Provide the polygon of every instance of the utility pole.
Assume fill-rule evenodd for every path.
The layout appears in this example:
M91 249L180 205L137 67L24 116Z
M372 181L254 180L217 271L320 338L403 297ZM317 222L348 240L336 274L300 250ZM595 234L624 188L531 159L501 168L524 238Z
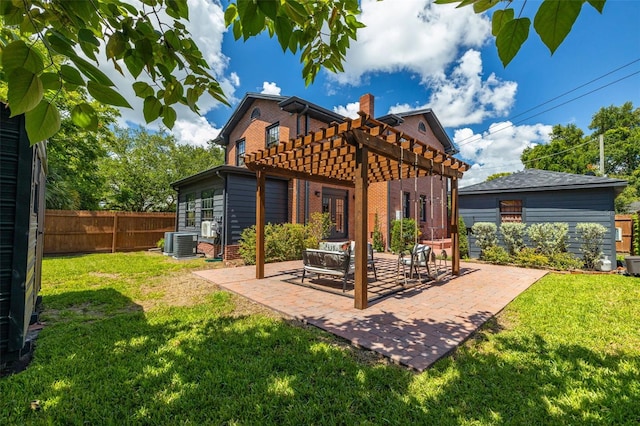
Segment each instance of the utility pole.
M603 134L599 134L599 148L600 164L599 166L601 175L604 176L605 174L605 167L604 160L605 162L604 151L604 141Z

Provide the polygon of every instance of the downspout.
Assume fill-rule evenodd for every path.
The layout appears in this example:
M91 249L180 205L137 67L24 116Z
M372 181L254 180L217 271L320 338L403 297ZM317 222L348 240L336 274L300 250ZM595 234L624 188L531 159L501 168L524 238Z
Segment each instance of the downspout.
M390 249L391 229L391 181L387 181L387 208L386 233L387 249L391 250Z
M304 213L304 221L299 223L306 224L308 222L309 212L309 181L305 180L305 190ZM309 122L307 113L309 109L309 104L306 104L302 111L299 113L298 118L302 115L304 118L304 134L306 135L308 132Z
M224 193L223 202L223 207L222 212L223 210L222 225L222 232L221 230L222 235L220 239L221 248L221 252L216 256L224 259L224 248L226 247L227 231L227 210L228 200L227 183L226 179L221 175L219 171L215 171L216 175L223 181L223 189Z

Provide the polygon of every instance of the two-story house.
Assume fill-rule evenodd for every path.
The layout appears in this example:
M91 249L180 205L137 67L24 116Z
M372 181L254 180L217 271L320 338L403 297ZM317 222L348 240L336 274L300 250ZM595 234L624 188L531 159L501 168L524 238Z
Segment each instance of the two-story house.
M300 98L248 93L241 101L215 141L225 149L225 164L182 179L172 185L178 192L177 231L200 232L202 221L215 221L218 225L219 237L215 239L201 237L201 241L217 245L212 254L221 254L226 259L236 258L241 232L247 227L255 224L256 199L256 175L244 166L244 155L343 121L346 117ZM387 246L391 221L401 217L414 218L420 227L422 239L442 239L448 236L446 180L437 175L371 184L369 188L369 207L368 230L371 237L376 216ZM286 179L267 177L266 223L306 223L313 212L329 212L334 225L329 238L337 240L352 239L354 231L353 189L298 179ZM406 135L426 143L450 155L457 152L432 110L426 109L397 114L389 114L377 119L400 130ZM374 117L374 96L367 94L360 97L360 110Z

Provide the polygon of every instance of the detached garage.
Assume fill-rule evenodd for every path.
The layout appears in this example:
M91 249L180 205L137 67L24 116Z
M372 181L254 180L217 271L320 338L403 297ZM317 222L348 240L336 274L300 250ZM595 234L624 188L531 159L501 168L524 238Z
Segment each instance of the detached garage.
M615 259L616 253L615 235L616 237L614 199L623 191L627 184L624 180L597 176L581 175L532 169L526 170L486 182L461 188L459 192L460 215L468 229L478 222L493 222L499 227L502 222L520 222L528 224L551 222L561 222L569 224L569 252L580 256L579 246L576 242L575 225L581 222L599 223L607 229L602 252L611 259ZM479 257L480 251L476 245L474 237L470 233L469 240L470 257Z

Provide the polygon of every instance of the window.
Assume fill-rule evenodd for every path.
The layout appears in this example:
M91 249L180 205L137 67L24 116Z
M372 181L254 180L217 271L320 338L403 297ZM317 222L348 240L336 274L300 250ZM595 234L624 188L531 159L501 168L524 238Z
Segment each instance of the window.
M253 109L250 117L251 117L252 120L255 119L259 118L261 116L261 112L259 108L257 108L257 107Z
M403 214L404 218L410 218L411 213L410 210L410 193L408 192L404 192L403 195Z
M266 128L266 147L268 148L278 143L279 141L279 123L276 123Z
M418 130L422 133L426 133L426 125L421 120L418 125Z
M419 204L419 211L420 219L422 222L426 222L426 215L427 217L426 210L427 212L426 205L426 196L424 195L420 195Z
M245 143L245 139L241 139L236 142L236 165L238 166L242 166L244 165Z
M185 227L195 227L196 203L196 197L195 193L186 194L185 201L186 201L185 218Z
M522 211L523 205L522 200L504 200L500 202L500 212L501 222L505 223L512 222L522 222Z
M212 221L214 218L213 214L214 194L214 190L207 190L203 191L201 197L202 197L201 218L202 221Z

